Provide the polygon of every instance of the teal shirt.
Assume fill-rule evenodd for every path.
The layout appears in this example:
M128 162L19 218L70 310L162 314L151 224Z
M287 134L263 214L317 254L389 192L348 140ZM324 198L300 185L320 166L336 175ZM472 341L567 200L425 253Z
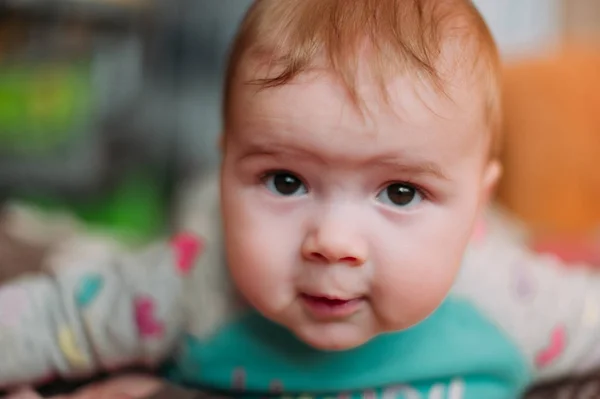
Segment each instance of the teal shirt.
M279 392L288 397L316 398L339 397L352 398L356 397L418 399L502 399L517 398L531 379L528 367L519 351L507 336L466 300L450 297L425 321L406 331L384 334L362 346L348 351L326 352L309 347L288 331L253 312L225 325L209 338L202 340L188 336L182 343L178 353L169 367L169 376L179 383L217 390L236 390L245 392L250 396Z

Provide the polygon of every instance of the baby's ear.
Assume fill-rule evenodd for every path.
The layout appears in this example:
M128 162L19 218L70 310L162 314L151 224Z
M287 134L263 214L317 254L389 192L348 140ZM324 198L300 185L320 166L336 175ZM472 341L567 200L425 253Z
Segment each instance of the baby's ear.
M502 166L498 159L493 159L488 162L485 168L483 177L482 186L482 201L484 206L490 201L493 196L498 182L502 174Z

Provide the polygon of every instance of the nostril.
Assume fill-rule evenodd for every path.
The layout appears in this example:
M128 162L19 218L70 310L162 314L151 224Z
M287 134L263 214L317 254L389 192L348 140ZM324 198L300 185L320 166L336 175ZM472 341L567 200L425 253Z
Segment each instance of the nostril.
M340 259L340 262L345 263L353 264L357 264L358 263L358 259L355 257L344 257Z
M323 262L327 262L329 260L322 254L317 252L313 252L312 251L311 256L315 261Z

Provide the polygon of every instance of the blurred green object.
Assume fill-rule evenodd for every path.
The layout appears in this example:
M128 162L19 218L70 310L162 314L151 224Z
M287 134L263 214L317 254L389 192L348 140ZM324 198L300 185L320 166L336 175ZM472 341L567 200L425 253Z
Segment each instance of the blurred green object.
M154 174L148 172L144 173L132 173L125 176L115 190L96 200L82 201L61 201L54 198L42 197L29 197L22 199L25 203L30 203L49 211L59 211L73 214L93 228L99 228L112 234L130 244L141 244L149 241L162 233L166 227L167 212L167 206L165 198Z
M20 65L16 64L0 65L0 151L9 151L31 156L31 152L46 152L66 142L78 127L83 125L89 117L93 107L90 64L86 62L71 63L64 65L57 63L44 63L33 65Z
M49 153L58 147L77 139L77 135L90 127L85 125L89 120L93 105L90 65L85 62L73 62L64 65L53 63L30 65L0 65L0 151L27 158ZM149 169L124 174L117 186L105 191L96 199L76 200L45 196L41 194L18 199L50 211L55 210L73 214L91 227L105 230L132 244L148 241L163 231L166 221L166 203L157 174Z

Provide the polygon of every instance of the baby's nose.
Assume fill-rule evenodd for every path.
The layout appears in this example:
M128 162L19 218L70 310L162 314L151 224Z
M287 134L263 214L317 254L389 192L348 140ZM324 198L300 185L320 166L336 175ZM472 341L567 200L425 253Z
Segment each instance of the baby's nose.
M305 259L311 262L324 264L333 264L342 263L352 267L361 266L366 262L367 256L367 247L366 243L359 234L353 232L343 228L321 226L320 228L308 234L302 246L302 254Z

